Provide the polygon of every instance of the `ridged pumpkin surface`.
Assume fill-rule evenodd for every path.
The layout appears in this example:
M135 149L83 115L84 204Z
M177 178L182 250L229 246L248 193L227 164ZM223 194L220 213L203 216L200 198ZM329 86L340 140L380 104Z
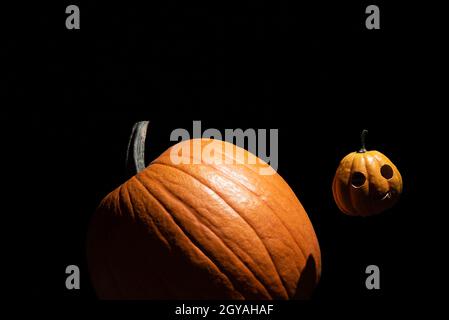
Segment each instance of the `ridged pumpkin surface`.
M215 153L233 162L216 164L197 159L199 164L173 164L170 157L171 147L146 168L109 194L101 203L91 223L87 246L88 262L92 281L99 297L105 299L287 299L308 297L319 280L321 265L319 245L311 223L304 209L286 182L276 173L272 175L261 175L259 169L268 166L264 163L248 164L248 152L222 141L201 139L182 142L174 147L190 145L195 141L203 146L213 147ZM221 151L226 144L229 149ZM196 156L186 155L192 159Z

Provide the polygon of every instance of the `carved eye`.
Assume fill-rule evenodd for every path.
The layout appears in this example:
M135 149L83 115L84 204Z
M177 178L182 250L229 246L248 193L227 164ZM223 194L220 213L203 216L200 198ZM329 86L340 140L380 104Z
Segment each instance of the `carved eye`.
M390 165L386 164L381 167L381 174L384 178L389 179L393 177L393 170Z
M366 179L366 178L364 174L360 172L354 172L352 175L351 182L352 186L356 188L358 188L362 186L365 183Z

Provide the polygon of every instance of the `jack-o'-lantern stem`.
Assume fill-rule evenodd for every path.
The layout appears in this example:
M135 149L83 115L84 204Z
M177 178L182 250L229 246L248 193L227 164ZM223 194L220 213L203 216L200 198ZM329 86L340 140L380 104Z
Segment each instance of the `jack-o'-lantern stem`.
M126 161L127 174L130 178L135 175L146 167L145 162L145 143L149 121L142 121L136 123L133 127L131 136L128 145Z
M368 132L368 130L364 129L361 134L361 149L357 152L362 153L363 153L367 151L365 145L366 136Z

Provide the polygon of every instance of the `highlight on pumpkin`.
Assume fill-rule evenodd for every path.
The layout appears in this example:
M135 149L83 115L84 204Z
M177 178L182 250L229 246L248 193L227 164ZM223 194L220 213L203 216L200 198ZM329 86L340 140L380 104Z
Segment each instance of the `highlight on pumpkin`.
M397 202L402 192L403 187L401 174L395 165L383 154L376 150L369 151L366 149L365 142L368 131L363 129L361 136L361 147L359 151L350 153L341 160L334 177L332 188L334 200L340 210L347 215L356 216L369 216L381 213L390 208Z
M245 149L236 147L235 145L218 140L212 139L194 139L179 143L171 148L170 159L174 165L183 164L190 164L194 165L201 164L220 165L225 164L246 165L244 164L255 165L260 175L272 175L276 173L276 170L263 160L252 153L245 150Z
M279 174L261 175L258 171L260 163L251 164L241 161L250 157L247 151L236 146L226 149L228 142L200 138L202 148L214 144L217 150L234 161L218 163L206 163L204 156L198 164L180 162L176 164L172 162L171 155L174 147L168 149L144 169L137 172L127 181L104 198L92 219L87 237L87 252L89 272L98 297L102 299L280 299L300 299L310 297L320 278L321 270L321 257L319 244L309 217L293 191ZM131 152L129 159L142 156L142 152ZM190 140L179 143L189 145L197 140ZM137 142L141 142L138 134L133 136Z
M277 171L278 165L278 129L270 129L268 135L266 129L247 129L244 131L241 129L225 129L224 135L217 129L209 128L202 133L202 125L201 121L193 121L193 136L185 129L179 128L173 130L170 136L171 141L191 142L177 144L172 148L171 159L173 164L195 164L206 163L219 165L223 163L230 164L234 162L242 164L260 164L258 170L261 175L272 175ZM249 153L244 153L245 141ZM221 143L222 140L229 143ZM205 144L204 141L211 141Z

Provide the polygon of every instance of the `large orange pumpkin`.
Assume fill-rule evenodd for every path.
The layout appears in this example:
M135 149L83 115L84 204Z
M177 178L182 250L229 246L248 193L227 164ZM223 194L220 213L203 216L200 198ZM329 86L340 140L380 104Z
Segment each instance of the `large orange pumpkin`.
M402 177L399 171L393 163L383 154L376 150L367 151L365 147L365 136L368 130L363 130L362 135L362 148L357 152L353 152L344 157L341 161L334 177L332 189L335 202L340 210L347 215L358 216L370 216L380 213L394 205L402 192Z
M309 297L320 277L321 265L319 245L312 225L303 207L285 181L276 172L272 175L260 175L258 169L268 166L260 160L254 164L248 164L248 151L222 141L201 139L181 142L175 148L190 146L196 143L231 161L216 165L203 157L197 164L173 164L171 157L172 147L149 165L111 193L102 201L92 220L88 237L88 263L92 281L99 298L106 299L288 299ZM143 150L142 142L135 144ZM194 158L193 154L181 157Z

